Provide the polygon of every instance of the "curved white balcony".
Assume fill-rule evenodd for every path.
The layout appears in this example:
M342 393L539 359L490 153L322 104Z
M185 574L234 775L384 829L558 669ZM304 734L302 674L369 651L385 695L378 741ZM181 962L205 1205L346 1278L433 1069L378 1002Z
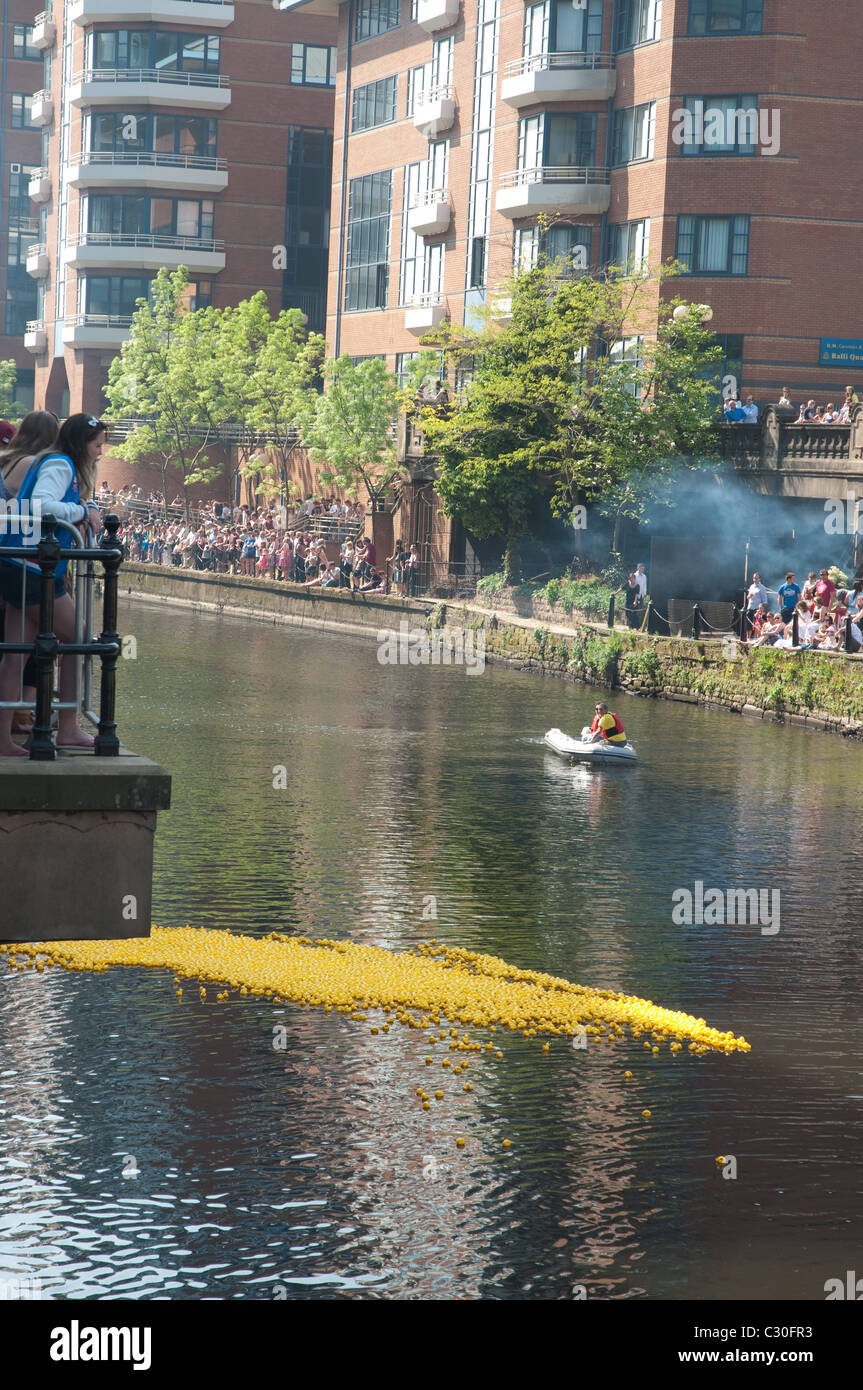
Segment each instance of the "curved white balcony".
M616 91L615 55L604 53L578 52L547 52L515 60L506 64L501 89L501 100L516 108L551 101L598 101L610 99Z
M451 127L455 119L456 109L452 86L445 84L423 91L417 95L414 105L413 121L416 128L430 140L436 139L439 134Z
M35 244L27 247L25 264L27 273L35 278L44 278L49 274L50 266L46 244Z
M33 125L43 127L48 125L53 121L54 107L53 100L50 93L46 90L41 90L33 95L31 114L31 121Z
M129 187L139 189L157 189L170 188L218 193L228 185L227 161L217 157L148 151L128 152L109 151L105 152L84 151L71 156L67 171L67 182L74 187Z
M230 103L231 93L228 79L220 75L157 69L98 69L86 69L73 77L69 87L69 101L77 107L121 104L127 102L146 105L165 105L204 110L222 110Z
M556 214L599 214L608 210L610 198L610 171L601 167L542 166L503 174L496 196L496 211L513 219L534 216L541 213Z
M418 335L422 334L438 326L445 317L445 307L442 293L428 293L410 297L405 304L405 329Z
M41 51L45 51L54 45L56 38L56 27L50 11L44 11L36 16L33 21L32 45Z
M181 25L190 24L208 29L228 27L234 20L234 0L71 0L71 16L74 22L82 26L111 21L126 22L151 22L158 21Z
M193 272L217 273L225 267L224 241L209 238L161 234L84 232L67 238L62 254L64 264L75 269L134 269L157 270L163 267L174 268L183 265Z
M131 316L121 316L83 313L66 317L63 328L63 344L79 348L119 348L128 338L132 320Z
M428 32L435 32L452 26L458 20L460 11L460 0L418 0L416 22Z
M34 353L39 353L45 350L47 346L47 333L45 325L41 319L27 322L24 335L24 345L26 349Z
M51 198L51 180L47 169L41 168L32 172L28 185L28 195L31 201L38 203L45 203Z
M418 193L412 198L408 211L408 228L417 235L424 237L435 237L447 231L451 220L451 209L446 189L433 189Z

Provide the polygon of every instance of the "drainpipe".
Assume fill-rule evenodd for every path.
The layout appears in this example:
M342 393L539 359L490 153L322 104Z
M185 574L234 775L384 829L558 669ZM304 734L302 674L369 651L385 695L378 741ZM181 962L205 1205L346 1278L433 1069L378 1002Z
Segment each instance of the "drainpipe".
M340 354L341 321L343 294L343 265L346 228L346 183L350 110L351 64L354 13L354 0L349 0L347 13L348 25L346 53L342 164L341 175L339 230L336 299L336 318L333 355L336 359Z

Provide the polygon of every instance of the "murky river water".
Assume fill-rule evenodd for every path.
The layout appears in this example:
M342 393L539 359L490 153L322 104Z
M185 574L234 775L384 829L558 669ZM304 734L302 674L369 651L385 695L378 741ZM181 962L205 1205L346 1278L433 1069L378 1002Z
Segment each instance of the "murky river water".
M133 606L124 609L122 627L138 636L138 662L123 665L118 726L125 743L173 772L174 806L159 818L154 919L161 925L278 929L407 947L431 936L583 983L642 995L748 1037L750 1054L655 1057L632 1040L586 1052L506 1035L502 1058L471 1062L472 1095L452 1086L429 1114L419 1110L413 1088L428 1082L423 1034L370 1035L368 1023L250 999L200 1003L192 989L178 1004L169 972L0 976L0 1281L39 1280L43 1296L107 1298L456 1297L569 1299L582 1287L589 1298L824 1298L824 1280L845 1275L860 1248L863 1058L860 1047L862 881L856 859L863 749L836 738L753 724L727 714L619 696L614 701L643 760L635 767L567 767L538 742L553 724L576 732L592 711L593 690L491 667L478 677L457 669L378 666L374 643ZM776 889L780 926L674 924L672 894L695 885ZM735 1158L737 1178L724 1178L715 1156ZM287 1049L273 1049L275 1024L287 1026ZM277 766L287 768L287 789L272 787Z

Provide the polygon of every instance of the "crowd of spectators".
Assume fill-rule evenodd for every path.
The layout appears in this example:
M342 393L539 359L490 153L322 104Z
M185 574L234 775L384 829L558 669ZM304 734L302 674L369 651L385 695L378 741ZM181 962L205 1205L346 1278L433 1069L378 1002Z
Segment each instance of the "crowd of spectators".
M746 595L746 631L752 634L744 642L749 647L773 646L783 648L860 651L863 646L863 578L856 578L852 588L839 588L825 568L818 573L810 571L802 588L798 585L793 572L788 572L783 585L776 591L768 591L759 574L755 573ZM771 595L777 599L776 609L771 610Z
M792 423L799 424L826 425L850 423L852 409L859 399L851 385L845 387L845 397L840 407L829 401L826 406L817 404L814 398L801 402L797 419ZM750 394L744 404L737 395L727 398L723 403L723 415L726 423L758 423L759 408ZM785 409L795 409L785 386L777 405Z
M407 596L417 593L420 561L416 545L406 548L398 540L393 554L380 563L372 539L361 533L366 512L361 503L341 502L334 498L308 498L290 518L276 505L255 510L212 502L191 521L165 519L162 496L120 497L116 500L149 502L149 511L127 516L119 532L130 560L170 567L287 581L305 586L334 587L358 592L391 593ZM320 517L333 523L318 535Z

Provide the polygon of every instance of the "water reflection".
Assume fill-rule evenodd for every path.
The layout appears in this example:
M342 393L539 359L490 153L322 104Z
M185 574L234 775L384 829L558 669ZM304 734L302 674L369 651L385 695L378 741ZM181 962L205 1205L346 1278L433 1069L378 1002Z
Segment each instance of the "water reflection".
M545 728L580 729L595 693L490 667L480 680L452 668L381 668L367 643L131 606L123 619L138 638L139 661L123 674L120 727L130 746L165 762L175 776L174 809L159 822L155 917L161 924L297 930L403 948L431 936L585 983L638 993L749 1037L748 1056L656 1058L632 1042L582 1052L496 1034L504 1056L471 1063L471 1094L425 1065L422 1034L371 1035L360 1023L257 1001L176 1004L171 977L145 972L3 978L0 1008L0 1280L37 1274L50 1297L296 1298L469 1297L568 1299L580 1283L591 1297L823 1297L823 1280L854 1266L863 1078L852 1043L860 1010L859 926L863 889L847 867L863 757L857 746L689 707L615 698L642 761L634 768L571 767L542 748ZM671 893L696 881L723 886L765 886L781 890L781 931L771 939L754 927L673 926ZM413 1093L432 1073L446 1099L425 1114ZM724 1182L713 1163L717 1152L737 1155L739 1180ZM273 1049L273 1025L288 1027L286 1050Z

